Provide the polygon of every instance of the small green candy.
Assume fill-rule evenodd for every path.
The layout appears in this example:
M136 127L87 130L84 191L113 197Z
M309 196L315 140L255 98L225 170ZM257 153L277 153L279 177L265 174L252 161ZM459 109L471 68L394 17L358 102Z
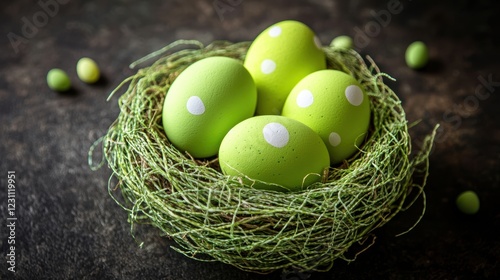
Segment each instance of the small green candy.
M55 91L62 92L69 90L71 86L71 82L66 72L61 69L55 68L50 70L47 74L46 80L49 87L50 88Z
M410 68L415 69L419 69L423 67L427 64L428 60L428 49L424 42L418 41L415 42L411 43L408 47L405 54L406 63Z
M479 199L477 195L474 191L467 191L463 192L457 197L456 204L460 211L461 211L466 214L474 214L478 212L480 206L480 202Z
M86 57L82 57L77 63L77 67L76 68L78 77L84 82L89 84L94 83L98 81L100 77L100 71L98 66L96 62L90 58Z
M333 39L330 45L330 46L339 48L350 49L352 48L353 42L352 38L346 35L342 35Z

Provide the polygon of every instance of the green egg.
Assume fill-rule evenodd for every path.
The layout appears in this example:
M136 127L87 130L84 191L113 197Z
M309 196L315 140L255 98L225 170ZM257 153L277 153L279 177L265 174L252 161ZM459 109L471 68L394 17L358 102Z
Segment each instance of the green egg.
M324 170L329 167L329 156L328 151L320 137L307 126L295 120L281 116L268 115L252 117L238 124L229 131L221 143L219 154L219 163L224 174L239 177L248 185L258 189L281 191L299 191L312 184L320 181Z
M479 211L480 203L479 199L477 195L474 191L468 191L462 192L457 198L456 200L456 204L459 210L466 214L474 214L478 212Z
M78 77L84 82L89 84L94 83L98 81L100 77L100 71L98 66L96 62L92 59L87 57L82 57L77 63L76 69Z
M295 84L307 75L315 71L326 68L326 59L320 41L309 27L299 21L287 20L275 24L269 27L259 34L250 46L246 56L244 64L251 74L256 84L258 91L258 103L256 113L259 115L266 115L270 114L279 115L286 98Z
M428 51L427 47L424 42L419 41L415 41L417 42L414 42L408 46L405 55L406 62L408 66L409 67L415 69L419 69L423 67L427 64L428 60Z
M69 90L71 87L71 82L66 72L61 69L55 68L50 70L47 74L46 80L49 87L50 88L55 91L63 92Z
M352 38L346 35L342 35L333 39L330 45L331 46L337 48L351 49L353 45L353 41Z
M164 102L162 117L163 128L170 142L179 150L187 152L195 158L206 158L216 155L223 137L233 126L247 118L252 117L256 106L257 92L255 84L250 74L238 60L226 57L209 57L196 62L187 67L174 81L168 90Z
M332 164L337 164L350 157L358 150L366 135L370 122L370 103L367 95L362 86L351 76L343 72L335 70L321 70L308 75L295 86L288 97L283 108L283 116L297 120L312 128L323 140L329 151Z

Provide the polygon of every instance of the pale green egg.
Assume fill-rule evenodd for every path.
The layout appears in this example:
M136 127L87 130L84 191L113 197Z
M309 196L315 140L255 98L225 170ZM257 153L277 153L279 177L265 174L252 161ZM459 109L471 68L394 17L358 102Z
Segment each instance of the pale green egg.
M335 70L321 70L308 75L294 87L286 101L283 110L283 116L297 120L312 128L323 140L329 151L332 164L337 164L350 157L355 153L363 142L370 124L370 103L367 95L362 86L351 76L343 72Z
M96 83L100 78L100 70L96 62L92 59L87 57L82 57L77 63L76 69L78 77L84 82L89 84Z
M335 48L352 49L353 43L353 42L352 38L346 35L342 35L333 39L329 46L331 46Z
M230 130L224 138L220 147L219 156L219 163L224 174L241 178L247 185L260 189L283 191L298 191L312 184L321 180L323 172L330 165L329 154L322 140L311 128L295 120L281 116L268 115L252 117L238 124Z
M269 27L257 36L251 45L246 55L244 64L253 77L258 89L258 103L256 113L260 115L274 114L279 115L286 99L292 88L304 77L312 72L326 68L325 54L322 50L321 42L312 30L307 26L299 21L287 20L275 24Z
M168 139L177 149L188 152L192 156L196 158L204 158L216 155L224 135L235 125L245 119L253 116L256 105L257 93L255 84L250 74L238 60L226 57L209 57L194 63L184 70L174 81L170 87L165 98L162 115L163 126Z

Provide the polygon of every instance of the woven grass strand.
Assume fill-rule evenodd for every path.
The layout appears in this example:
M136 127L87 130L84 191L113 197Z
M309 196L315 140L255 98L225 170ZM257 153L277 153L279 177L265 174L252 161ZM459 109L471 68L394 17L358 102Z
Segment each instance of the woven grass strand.
M226 56L243 60L250 42L233 43L218 41L200 49L182 50L161 58L149 67L141 69L133 76L125 80L119 87L129 83L128 89L119 99L120 114L102 139L105 159L118 181L117 185L108 184L109 193L128 213L132 232L134 223L147 223L158 227L162 233L176 241L175 250L191 258L206 261L221 261L247 271L266 273L280 269L300 271L325 271L330 269L336 259L355 260L346 253L353 244L364 244L375 229L384 225L399 212L410 206L422 193L428 173L428 158L436 130L425 139L424 148L410 159L411 143L405 114L397 96L382 80L388 76L380 72L373 62L368 67L357 52L325 47L328 68L344 71L354 76L365 88L371 101L372 123L368 137L356 156L339 166L330 168L323 183L317 183L300 192L288 193L255 190L245 186L236 178L228 178L221 173L216 160L195 160L171 146L164 133L161 120L164 97L171 83L187 66L200 59L211 56ZM370 245L361 245L360 252ZM119 202L120 193L125 202Z

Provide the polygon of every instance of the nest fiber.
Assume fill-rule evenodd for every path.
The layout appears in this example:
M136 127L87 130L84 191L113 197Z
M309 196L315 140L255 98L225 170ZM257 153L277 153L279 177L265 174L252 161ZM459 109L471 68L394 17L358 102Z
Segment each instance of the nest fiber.
M280 269L300 271L328 271L336 259L353 260L357 254L347 251L354 243L358 254L366 248L373 230L385 224L399 212L406 209L422 194L428 172L428 159L434 134L428 135L420 152L412 153L407 121L400 101L393 91L383 83L383 78L388 76L379 72L372 60L369 67L356 51L324 47L328 68L343 71L353 76L363 85L370 99L372 115L369 135L357 154L340 165L331 167L323 176L323 180L300 192L286 193L252 189L242 184L242 180L222 175L217 159L197 160L177 150L169 143L162 126L162 107L167 90L178 75L193 62L211 56L227 56L243 61L250 42L233 43L215 42L205 47L195 41L181 41L158 52L163 53L172 47L187 43L197 45L195 49L183 49L160 58L153 64L125 80L117 89L129 86L119 99L120 115L102 138L103 155L118 183L108 185L109 193L128 213L130 224L151 223L176 242L175 250L191 258L206 261L220 261L247 271L265 273ZM160 54L154 53L150 58Z

